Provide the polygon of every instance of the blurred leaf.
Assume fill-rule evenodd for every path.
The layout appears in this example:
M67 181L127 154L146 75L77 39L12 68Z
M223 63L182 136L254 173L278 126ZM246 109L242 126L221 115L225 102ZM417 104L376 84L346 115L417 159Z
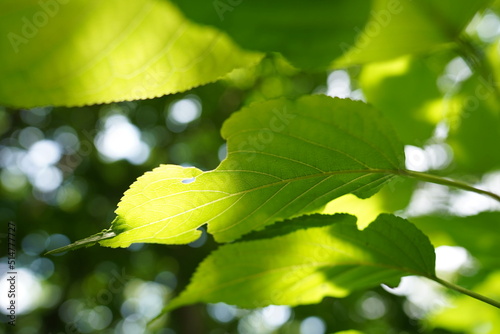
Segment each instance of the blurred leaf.
M487 57L483 61L491 64L493 72L482 75L476 74L463 83L458 94L458 98L460 103L458 112L455 117L450 119L450 132L448 141L454 152L455 159L460 169L466 172L479 174L500 168L500 155L492 154L493 146L500 141L500 114L498 106L500 101L500 95L497 82L500 77L500 63L498 53L500 41L491 45L486 51Z
M254 231L245 235L236 241L251 241L255 240L268 239L289 234L298 230L306 229L316 227L326 227L332 225L332 219L322 217L331 217L334 215L316 214L312 214L310 215L305 215L297 218L281 221L266 227L262 230ZM352 215L343 213L344 214L335 214L335 220L344 221L356 221ZM310 216L310 219L306 218Z
M408 54L420 54L429 52L450 42L456 42L457 38L476 12L486 6L491 0L470 1L466 0L444 0L440 1L424 0L375 0L369 21L353 45L342 44L343 49L351 49L335 64L340 67L377 61L382 61Z
M371 63L363 66L360 78L360 84L367 101L384 112L391 122L404 143L418 146L422 146L425 141L430 138L437 123L445 118L447 109L446 104L451 102L443 100L443 95L437 87L437 80L440 73L432 68L423 59L406 56L394 60L377 63ZM443 70L445 63L443 62L440 70Z
M484 212L477 215L465 217L443 216L438 216L416 217L412 218L412 222L431 238L435 246L444 245L456 245L466 248L480 263L483 268L494 269L500 267L500 258L498 255L498 246L500 243L500 235L498 227L500 223L500 212Z
M448 142L453 150L456 163L460 170L465 172L481 174L500 167L500 155L494 153L496 144L500 142L500 113L498 107L498 100L494 88L494 83L484 79L478 75L474 75L468 80L462 86L458 96L459 102L459 111L456 118L450 118L450 130Z
M275 51L280 52L292 62L302 68L325 68L344 51L339 45L352 42L360 29L364 26L368 18L370 7L370 1L360 1L356 2L345 0L328 1L316 0L307 2L296 0L291 1L277 0L273 1L255 0L250 1L236 0L222 0L208 1L204 0L188 1L173 0L188 17L198 22L215 26L224 30L238 43L245 48L267 52Z
M343 215L327 216L316 215L297 218L305 223L319 224L315 221L328 221L332 225L299 230L276 238L236 243L222 246L201 263L187 288L166 307L170 310L197 302L223 302L249 308L284 304L293 306L301 304L318 303L324 296L344 297L352 291L370 287L383 283L395 285L401 276L412 275L434 276L434 250L427 237L406 220L390 215L382 215L363 231L357 230L354 216Z
M215 81L235 68L255 63L261 56L243 52L232 43L227 36L215 30L193 24L186 20L173 5L163 0L141 0L130 2L125 5L119 1L89 1L77 0L61 2L28 0L16 1L7 0L0 3L0 34L5 37L0 40L0 103L20 107L30 107L42 105L63 105L70 106L128 100L145 99L187 90L199 85Z

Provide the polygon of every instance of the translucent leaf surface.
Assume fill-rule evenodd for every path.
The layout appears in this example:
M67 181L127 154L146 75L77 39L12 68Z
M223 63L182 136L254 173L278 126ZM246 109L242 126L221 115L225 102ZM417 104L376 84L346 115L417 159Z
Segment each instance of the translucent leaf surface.
M342 44L342 48L349 51L337 62L337 66L345 66L375 61L382 61L408 54L419 54L426 53L451 42L456 42L459 35L477 11L485 6L490 0L473 1L463 0L458 1L454 0L435 1L429 0L375 0L370 16L370 20L352 45Z
M325 225L295 231L284 235L258 240L234 243L222 246L201 263L185 291L168 305L168 309L198 302L223 302L249 308L285 304L292 306L319 302L325 296L343 297L355 290L371 287L383 283L396 284L401 276L410 275L434 276L434 250L427 237L408 221L391 215L381 215L362 232L356 228L355 217L347 215L324 216L314 215L296 218L305 225ZM294 225L293 221L284 225ZM270 227L279 231L275 226Z
M139 0L125 3L115 0L106 1L84 0L61 1L9 0L0 2L0 53L0 104L22 107L29 107L43 105L63 105L70 106L150 98L186 90L199 85L214 81L235 68L256 62L260 56L243 52L231 42L227 36L213 29L196 25L187 21L175 7L165 0Z
M138 179L125 194L116 212L117 216L112 225L112 231L118 236L101 242L102 246L125 247L135 242L182 244L196 240L200 233L197 228L208 222L208 231L214 235L217 241L231 241L250 231L262 228L274 222L317 210L334 198L351 193L363 198L369 197L403 168L404 153L391 128L377 111L363 103L320 96L308 96L295 101L283 99L255 104L233 115L225 124L221 133L228 141L229 156L214 171L204 172L198 169L171 165L162 166Z
M418 182L413 179L399 177L394 179L380 190L379 192L369 198L361 199L351 194L347 194L328 203L320 213L325 214L347 213L357 217L357 225L359 229L363 229L376 219L376 217L382 213L390 213L405 209L410 202L412 194Z
M331 98L326 96L309 96L294 101L283 99L254 104L234 114L223 126L222 134L228 143L228 156L215 170L207 172L173 165L164 165L140 177L125 194L116 211L117 217L111 226L117 237L101 242L104 246L124 247L133 242L146 242L178 244L194 241L199 235L198 227L208 223L208 231L220 242L231 241L250 231L262 228L274 222L316 210L333 199L350 192L362 198L371 196L403 167L404 156L402 146L397 140L392 130L379 113L364 103Z
M389 61L368 64L363 66L360 78L360 85L368 103L372 104L384 113L396 130L399 136L405 144L421 145L430 138L437 123L445 119L448 108L449 100L443 100L443 94L439 91L437 83L439 75L443 72L446 59L423 59L406 56Z

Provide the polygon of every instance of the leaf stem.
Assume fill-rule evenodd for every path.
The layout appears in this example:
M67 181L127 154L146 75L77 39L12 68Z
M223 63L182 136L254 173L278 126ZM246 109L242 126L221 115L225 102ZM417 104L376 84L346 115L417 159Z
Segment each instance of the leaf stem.
M412 177L424 181L443 185L450 186L469 191L488 196L494 199L500 203L500 195L484 190L477 188L462 182L425 173L407 170L400 170L400 175L405 176Z
M110 229L104 230L91 236L68 245L48 251L43 255L48 255L60 253L71 250L73 250L84 247L89 247L94 245L100 241L112 238L116 236L115 232Z
M473 298L481 301L488 304L500 309L500 302L496 301L492 299L475 292L462 287L447 281L441 279L435 276L436 277L429 277L429 278L442 285L448 288L469 296Z

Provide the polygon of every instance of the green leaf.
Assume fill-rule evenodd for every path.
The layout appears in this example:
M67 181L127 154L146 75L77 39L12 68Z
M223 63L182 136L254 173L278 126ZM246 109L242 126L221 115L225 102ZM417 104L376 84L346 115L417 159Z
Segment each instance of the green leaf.
M351 48L335 65L340 66L346 66L376 61L382 61L408 54L420 54L430 52L451 42L455 42L462 31L477 11L485 7L491 0L470 1L466 0L444 0L440 1L424 0L375 0L370 19L362 33L358 36L356 42L351 45L341 45L345 49Z
M500 267L500 258L498 255L498 246L500 243L500 238L498 225L500 222L500 212L484 212L477 215L465 217L445 216L428 216L411 218L413 223L432 239L434 246L447 245L464 247L478 260L482 268L492 270Z
M164 0L138 0L125 3L118 1L77 0L67 1L5 0L0 3L0 58L0 104L22 107L30 107L42 105L61 105L70 106L128 100L145 99L187 90L196 86L214 81L236 68L254 63L259 59L259 55L244 52L234 45L226 35L211 28L198 26L187 21L173 5Z
M414 191L418 183L415 179L399 177L392 180L377 193L369 198L365 199L361 199L352 194L348 194L338 198L328 203L320 213L325 214L347 213L357 217L357 224L358 228L362 229L369 225L376 217L382 213L387 213L394 212L405 209L409 204Z
M417 275L433 277L435 260L434 250L427 237L408 221L391 215L381 215L362 232L356 228L355 217L347 215L324 216L315 215L297 218L296 220L315 225L328 222L329 226L302 229L285 235L267 239L235 243L222 246L201 263L187 288L167 306L168 310L199 302L223 302L247 308L254 308L273 304L277 305L284 304L292 306L320 302L324 296L343 297L356 290L372 287L382 283L395 285L403 275Z
M238 43L245 48L267 52L280 52L292 62L302 68L325 68L344 51L340 45L351 43L367 21L371 5L370 1L355 1L343 0L329 1L317 0L304 2L296 0L292 1L278 0L273 1L257 0L248 1L238 0L197 0L189 1L173 0L187 16L195 21L215 26L225 31Z
M198 169L169 165L164 165L140 177L125 194L116 211L117 216L111 228L118 236L104 241L100 245L115 247L125 247L134 242L144 242L178 244L194 241L201 234L196 228L208 223L208 231L220 242L229 242L253 230L258 230L277 221L315 211L333 199L351 192L362 198L370 197L404 167L404 155L402 146L397 140L392 129L378 112L364 103L318 95L304 97L295 101L283 99L254 104L234 114L223 126L222 135L227 140L228 156L214 171L204 172Z
M437 123L443 120L446 116L444 112L450 102L443 99L443 95L439 90L437 84L438 77L443 71L445 63L449 58L438 60L439 64L431 63L432 59L425 59L407 56L384 62L372 63L363 66L360 78L360 85L368 103L372 104L386 115L402 140L406 144L421 146L426 140L430 138Z
M496 78L492 75L486 79L481 76L476 74L463 83L457 96L459 103L458 111L454 117L450 117L450 131L448 141L454 153L454 158L460 171L478 174L482 174L486 172L500 168L500 155L494 153L497 144L500 140L500 114L498 106L500 99ZM500 69L496 76L500 79Z

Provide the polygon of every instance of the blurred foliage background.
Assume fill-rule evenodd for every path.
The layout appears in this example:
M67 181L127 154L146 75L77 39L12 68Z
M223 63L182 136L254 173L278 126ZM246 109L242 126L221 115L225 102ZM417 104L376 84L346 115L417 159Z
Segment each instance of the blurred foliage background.
M420 279L408 278L398 291L382 287L352 294L344 299L325 298L321 304L296 307L272 306L257 310L244 310L223 304L190 306L177 310L149 328L145 324L158 314L168 299L186 286L197 265L216 245L208 235L188 246L134 245L126 249L93 247L53 256L44 256L45 252L108 227L114 216L113 212L123 193L137 177L161 164L192 165L204 170L214 169L225 156L225 146L219 134L222 123L233 112L253 102L284 96L293 98L306 94L320 94L368 101L386 113L405 142L408 168L455 176L474 184L500 189L498 144L500 140L498 87L494 87L470 64L470 60L455 49L444 49L427 56L407 56L343 70L307 72L296 69L278 54L270 53L258 64L250 68L235 70L220 81L182 93L146 100L70 108L50 107L18 110L0 106L0 219L5 226L1 232L5 239L8 220L16 223L19 300L17 333L155 333L162 334L185 333L280 333L321 334L353 329L372 334L399 333L491 333L500 328L498 311L486 308L478 314L477 302L466 297L455 297ZM380 211L395 211L407 217L423 216L415 221L440 249L437 257L446 260L437 268L467 287L485 290L485 294L500 293L499 263L494 248L498 239L497 212L473 218L492 225L478 223L477 239L468 238L469 230L446 232L468 222L450 222L450 214L472 216L484 211L498 211L498 205L483 198L439 186L403 181L386 188L369 201L361 201L348 196L340 199L325 212L335 212L339 204L368 222ZM493 6L477 14L467 29L467 38L481 50L496 50L496 42L500 35L500 19ZM498 50L483 55L496 68L498 64ZM436 219L443 220L452 226L436 230ZM478 87L492 91L483 98L478 93ZM461 306L452 313L445 307L449 304ZM0 266L6 266L7 260L3 256ZM445 114L449 122L442 123Z
M167 329L145 329L146 323L159 312L168 298L186 286L197 265L216 245L209 236L188 246L135 245L127 249L93 247L54 256L44 256L44 252L108 227L114 216L113 211L123 193L138 176L162 163L193 165L206 170L215 168L225 154L225 146L218 132L224 120L244 104L285 95L291 97L327 91L327 74L309 74L300 72L289 65L278 55L271 55L253 69L233 73L225 80L184 93L149 100L73 108L39 108L27 110L1 109L2 131L2 198L0 214L2 221L14 221L17 225L18 259L21 314L18 319L17 333L314 333L355 328L369 328L371 333L410 333L422 328L417 320L409 318L401 307L402 297L392 295L380 288L373 291L356 293L344 299L327 298L321 304L294 308L279 306L258 310L242 310L226 305L196 305L173 312L166 321Z

